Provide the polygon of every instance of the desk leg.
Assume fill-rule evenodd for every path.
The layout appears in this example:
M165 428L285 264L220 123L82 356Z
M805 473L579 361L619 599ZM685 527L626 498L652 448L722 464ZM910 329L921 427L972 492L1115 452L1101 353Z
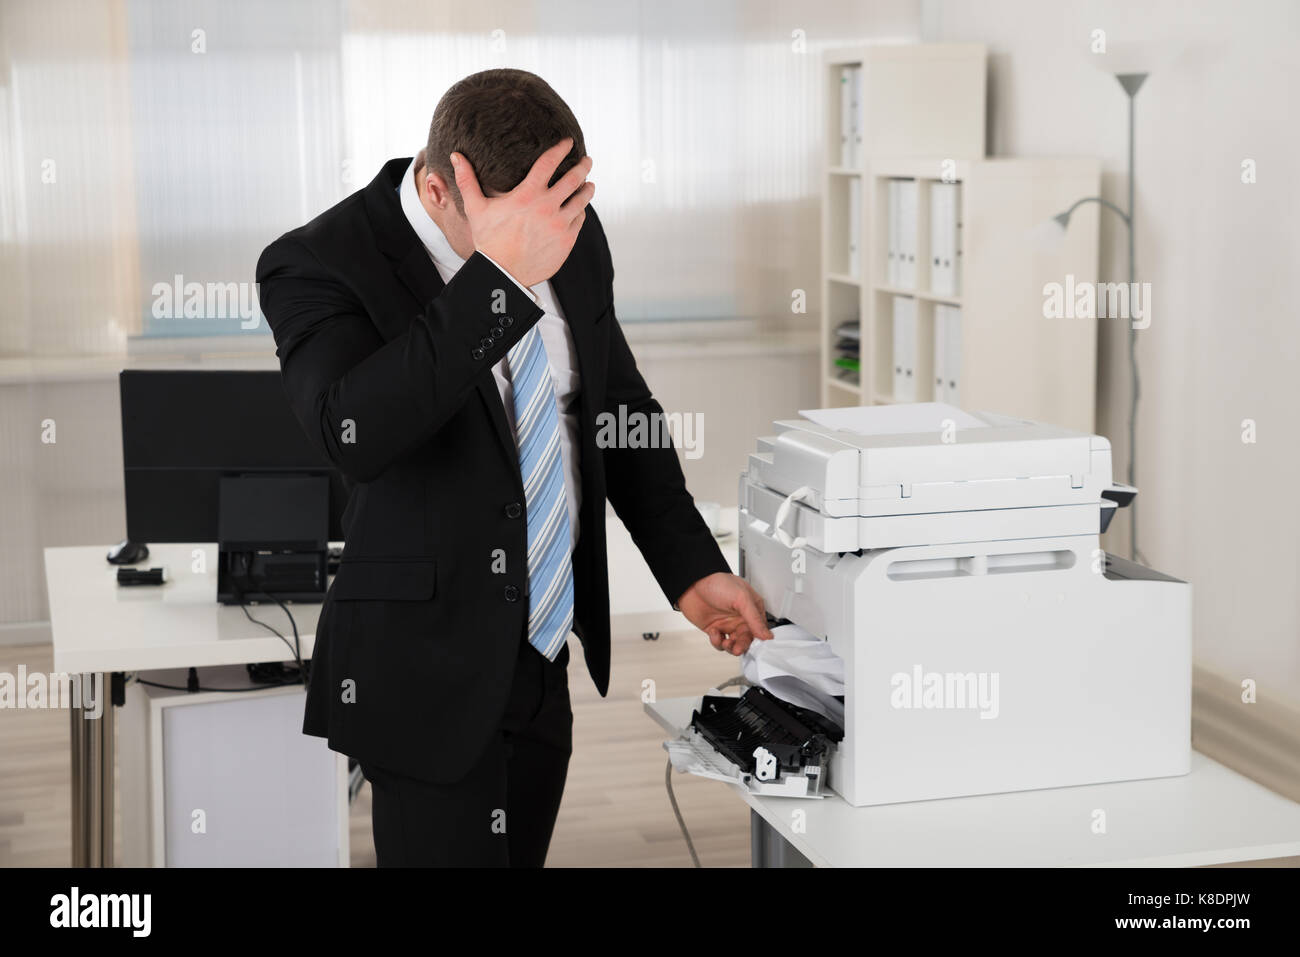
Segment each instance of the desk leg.
M89 731L83 718L83 709L79 706L69 707L70 721L71 799L71 867L87 867L88 850L86 845L85 822L85 798L83 781L86 762L87 736Z
M755 868L812 868L812 863L787 841L765 820L756 812L751 809L751 866Z
M113 867L114 823L114 712L110 694L110 675L80 675L83 689L92 687L91 681L98 679L100 717L87 719L85 708L79 705L69 708L71 724L71 743L72 867Z

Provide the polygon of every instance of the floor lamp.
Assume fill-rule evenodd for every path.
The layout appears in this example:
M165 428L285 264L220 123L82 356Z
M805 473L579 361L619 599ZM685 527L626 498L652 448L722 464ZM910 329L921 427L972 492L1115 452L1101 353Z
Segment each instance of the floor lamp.
M1135 154L1134 139L1135 122L1134 99L1147 77L1148 73L1123 73L1114 75L1128 97L1128 207L1127 212L1099 196L1088 197L1078 200L1063 212L1053 218L1065 230L1074 210L1085 203L1094 202L1115 212L1126 225L1128 237L1128 290L1130 297L1135 286L1134 158ZM1128 326L1128 352L1131 381L1131 394L1128 425L1129 437L1129 458L1127 472L1127 484L1136 488L1136 421L1138 401L1140 394L1138 369L1136 355L1136 332L1130 316ZM1130 507L1130 559L1141 560L1137 545L1137 503L1135 498Z

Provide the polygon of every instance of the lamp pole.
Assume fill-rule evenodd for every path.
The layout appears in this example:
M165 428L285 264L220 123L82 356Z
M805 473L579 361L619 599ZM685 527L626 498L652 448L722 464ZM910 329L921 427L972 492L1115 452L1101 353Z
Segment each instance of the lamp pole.
M1149 74L1143 73L1116 74L1116 78L1128 97L1128 193L1127 212L1099 196L1080 199L1054 218L1063 228L1067 226L1072 212L1084 203L1095 202L1115 212L1126 225L1128 236L1128 288L1130 304L1135 284L1135 96ZM1136 487L1136 425L1140 386L1136 353L1136 332L1130 315L1127 333L1128 355L1130 374L1130 404L1128 421L1129 455L1127 471L1127 484ZM1136 561L1139 557L1137 545L1137 503L1135 498L1130 505L1130 557Z

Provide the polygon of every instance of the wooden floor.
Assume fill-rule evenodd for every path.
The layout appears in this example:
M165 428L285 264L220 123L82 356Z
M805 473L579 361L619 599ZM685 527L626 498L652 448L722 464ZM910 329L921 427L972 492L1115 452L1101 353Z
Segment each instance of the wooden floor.
M692 866L666 795L663 779L667 758L662 746L663 732L642 710L642 683L649 678L660 698L699 693L739 672L735 660L712 649L699 632L664 633L658 641L620 640L614 643L611 688L603 700L594 689L575 642L569 676L574 709L574 753L547 866L641 867ZM64 710L0 710L0 866L66 866L70 861L70 771L68 714ZM720 784L675 773L674 788L703 866L749 866L749 813L747 807ZM374 866L368 784L351 808L351 859L354 867ZM30 672L51 672L52 656L50 645L0 646L0 671L15 675L20 663ZM120 822L115 831L120 861Z
M699 693L737 673L736 661L713 650L699 633L665 633L658 641L623 640L614 642L612 680L608 698L600 699L586 673L576 644L570 669L575 743L566 791L547 866L640 867L676 867L692 865L665 794L663 732L642 710L642 681L652 680L659 699ZM65 710L0 710L0 866L65 866L70 862L69 723ZM717 783L674 773L674 788L704 867L749 866L749 817L746 805ZM375 862L370 830L369 785L365 786L351 808L351 859L353 867L372 867ZM20 662L30 672L49 672L53 666L50 645L0 647L0 671L15 675ZM1253 862L1264 867L1298 866L1300 858ZM115 831L120 856L120 821Z

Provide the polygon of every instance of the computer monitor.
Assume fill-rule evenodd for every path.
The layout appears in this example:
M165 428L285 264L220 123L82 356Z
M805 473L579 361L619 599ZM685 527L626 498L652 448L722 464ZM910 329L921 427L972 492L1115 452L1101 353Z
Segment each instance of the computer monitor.
M327 542L343 540L342 515L349 491L340 472L311 445L289 406L278 371L185 371L125 370L120 377L127 536L131 542L219 543L218 598L224 602L279 600L320 601L327 587Z

